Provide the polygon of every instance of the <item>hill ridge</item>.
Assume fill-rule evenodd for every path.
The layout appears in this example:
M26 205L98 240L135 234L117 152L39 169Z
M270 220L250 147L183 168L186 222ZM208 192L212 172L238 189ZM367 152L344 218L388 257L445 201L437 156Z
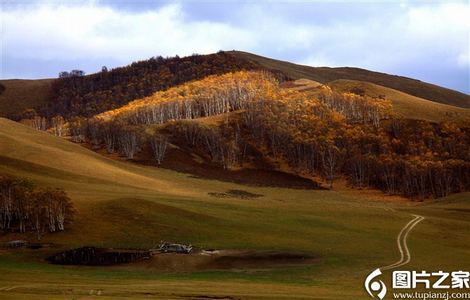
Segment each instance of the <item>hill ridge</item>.
M80 77L65 78L60 79L14 80L0 80L0 116L18 120L24 117L23 111L31 108L36 110L42 115L46 114L50 117L56 114L61 114L65 117L70 117L75 115L88 116L124 105L131 101L147 96L158 90L165 90L171 87L189 80L201 79L207 76L242 70L261 69L276 72L279 78L292 77L289 79L310 79L324 84L340 79L364 81L390 88L431 101L464 108L470 108L470 95L407 77L382 73L354 67L342 67L338 68L322 67L312 67L274 59L242 51L222 51L214 54L189 56L181 58L177 57L165 59L161 57L155 57L113 69L105 73L100 72ZM170 76L162 81L160 74L165 74ZM191 75L195 70L200 73ZM103 80L109 82L104 85ZM148 75L145 79L142 74Z
M394 75L365 69L356 67L313 67L270 58L242 51L227 51L234 55L257 63L264 67L279 70L283 72L294 79L306 78L325 84L332 81L340 79L345 79L365 81L391 88L428 100L445 104L466 108L470 108L470 95L457 91L419 80L399 75Z

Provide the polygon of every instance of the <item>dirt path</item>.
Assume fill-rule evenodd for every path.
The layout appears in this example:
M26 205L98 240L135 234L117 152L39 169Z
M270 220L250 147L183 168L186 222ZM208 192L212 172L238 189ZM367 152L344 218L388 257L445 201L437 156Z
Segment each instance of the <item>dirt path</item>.
M411 261L411 255L407 243L407 239L408 235L413 228L420 222L426 218L418 215L413 215L415 218L406 224L402 229L399 234L397 238L397 243L400 254L400 260L390 265L379 268L383 270L393 269L407 264Z

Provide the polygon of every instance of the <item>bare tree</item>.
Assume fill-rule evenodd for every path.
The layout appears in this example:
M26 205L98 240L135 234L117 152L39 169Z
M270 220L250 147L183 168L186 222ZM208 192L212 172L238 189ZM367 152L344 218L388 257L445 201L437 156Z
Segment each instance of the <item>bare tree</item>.
M152 151L155 160L156 160L157 165L160 165L164 158L166 150L168 144L168 140L166 136L160 135L159 135L152 137L150 140L151 147L153 152Z
M137 150L138 143L137 138L137 136L135 132L130 130L125 130L119 135L120 148L124 155L129 159L133 159L135 154Z
M117 134L116 125L113 123L107 123L103 125L102 132L103 140L105 144L107 152L109 153L113 153L115 152L116 144L116 132Z
M47 123L45 118L44 117L36 116L32 119L32 127L38 130L45 131L47 128Z
M198 124L193 122L186 122L180 124L184 126L183 131L185 138L189 145L194 146L195 146L200 137L201 132Z
M56 116L51 119L52 123L53 130L55 135L60 137L63 135L63 131L65 122L64 118L62 116L58 115L59 116Z
M333 180L334 182L336 172L339 167L340 157L341 159L340 151L336 146L332 144L328 144L325 148L322 153L322 157L323 169L327 179L329 183L330 188L334 187L333 186Z

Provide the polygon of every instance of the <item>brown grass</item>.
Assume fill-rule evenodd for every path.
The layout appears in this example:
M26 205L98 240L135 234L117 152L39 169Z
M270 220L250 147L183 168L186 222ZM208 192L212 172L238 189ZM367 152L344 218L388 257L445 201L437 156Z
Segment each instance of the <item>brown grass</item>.
M405 77L376 72L358 68L346 67L335 68L325 67L312 67L268 58L250 53L239 51L230 51L228 52L242 58L259 63L262 66L269 69L279 70L295 79L305 78L323 83L326 83L340 79L344 79L364 81L373 83L398 90L418 97L445 104L457 106L466 108L470 108L470 96L466 94L436 85Z
M363 89L367 95L373 97L385 96L385 98L392 101L393 109L395 113L402 117L415 119L419 119L436 122L445 121L458 121L468 119L470 119L470 109L462 108L430 101L425 99L413 96L394 89L389 88L368 82L349 80L338 80L328 83L331 88L340 92L348 92L355 88Z
M51 96L51 86L54 79L23 80L21 79L12 79L10 80L0 80L0 83L6 87L5 91L0 94L0 117L6 117L18 114L28 108L36 108L45 103Z
M133 299L144 298L181 299L336 299L361 299L367 296L363 289L364 277L377 267L397 260L396 236L413 212L427 217L409 236L413 257L409 268L419 270L457 269L469 264L469 193L453 195L442 203L410 203L367 201L359 194L352 194L350 190L310 190L246 186L215 180L203 180L172 171L142 166L107 159L80 146L7 120L0 119L0 160L0 171L34 179L39 184L64 187L76 205L77 213L73 227L64 232L45 235L41 242L54 243L58 248L53 251L91 244L100 247L147 249L162 241L190 243L199 248L232 249L285 252L300 251L320 257L317 264L261 270L228 270L169 273L163 274L142 268L119 270L112 268L57 266L44 263L45 250L0 251L0 291L0 299L89 299L99 295L104 299ZM208 192L225 193L230 190L241 190L264 196L250 200L233 197L220 198L208 196ZM35 241L33 236L7 234L0 236L0 242L21 238Z
M40 132L15 122L0 118L0 158L8 159L1 163L6 167L11 166L15 160L23 165L30 164L25 171L30 171L33 165L39 170L46 168L51 174L65 178L69 174L73 176L82 176L83 180L115 183L145 189L173 194L190 195L194 193L182 186L178 187L174 181L164 179L151 173L144 175L146 171L140 167L118 162L103 157L82 147L44 132ZM62 171L61 175L55 174Z

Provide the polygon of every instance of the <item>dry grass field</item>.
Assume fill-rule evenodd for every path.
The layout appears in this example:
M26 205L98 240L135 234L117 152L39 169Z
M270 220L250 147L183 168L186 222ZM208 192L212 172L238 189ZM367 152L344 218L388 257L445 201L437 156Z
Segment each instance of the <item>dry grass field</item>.
M44 235L42 242L53 243L52 248L38 249L0 250L0 299L93 299L97 297L105 299L134 299L151 297L165 299L368 299L363 287L363 280L372 269L395 262L400 257L396 245L396 237L401 228L417 213L426 217L409 235L409 244L412 255L411 263L405 268L449 271L470 266L470 224L468 216L470 209L470 193L454 195L444 199L420 203L393 197L378 196L372 191L354 191L340 185L332 190L311 190L254 186L194 177L184 173L147 166L141 166L121 160L112 160L78 145L5 119L0 119L0 172L30 178L40 185L63 187L71 197L77 211L73 226L65 232ZM161 240L186 243L205 249L223 249L265 251L300 251L316 258L314 263L303 265L254 268L208 269L182 271L167 271L140 264L114 267L85 267L52 265L43 260L46 256L62 250L85 245L103 247L147 249L158 244ZM232 197L215 197L208 193L224 193L230 190L240 190L263 196L251 199ZM21 237L15 234L0 235L0 243ZM26 236L27 240L36 241L33 234Z
M377 98L382 97L391 101L394 114L402 118L425 120L432 122L454 121L459 122L470 121L470 109L440 103L416 97L400 91L375 84L361 81L340 79L328 83L327 85L335 91L342 93L358 90L364 91L365 95ZM321 90L321 83L307 79L299 79L282 85L285 88L304 92L313 97L317 97Z
M355 88L358 88L364 90L366 95L373 97L383 96L392 101L393 109L399 116L406 118L420 119L434 122L449 121L457 121L470 120L470 109L440 103L413 96L409 94L390 88L367 82L351 80L336 80L328 83L328 86L340 92L348 92Z
M290 76L294 79L299 79L303 78L313 80L325 84L339 79L363 81L372 83L397 90L417 97L440 103L466 108L470 108L470 96L466 94L442 87L406 77L386 74L358 68L348 67L331 68L329 67L315 67L300 65L284 61L277 60L241 51L231 51L231 53L241 58L250 60L258 63L265 68L279 70Z
M47 102L47 101L51 95L51 85L54 79L25 80L21 79L13 79L9 80L0 80L0 82L5 88L4 92L0 94L0 117L5 117L17 114L28 108L35 108Z

